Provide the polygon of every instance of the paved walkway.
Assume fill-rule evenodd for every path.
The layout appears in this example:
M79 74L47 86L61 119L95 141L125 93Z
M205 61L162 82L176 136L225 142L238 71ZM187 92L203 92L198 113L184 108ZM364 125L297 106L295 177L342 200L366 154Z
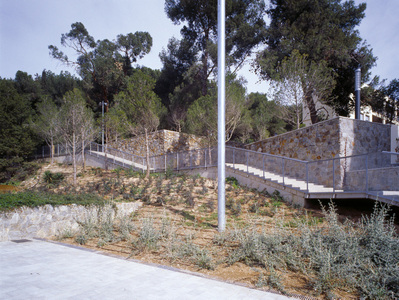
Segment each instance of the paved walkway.
M62 244L33 239L27 242L19 243L9 241L0 243L0 299L141 299L199 299L214 300L227 299L291 299L284 296L260 291L177 271L135 262L102 254L97 252Z

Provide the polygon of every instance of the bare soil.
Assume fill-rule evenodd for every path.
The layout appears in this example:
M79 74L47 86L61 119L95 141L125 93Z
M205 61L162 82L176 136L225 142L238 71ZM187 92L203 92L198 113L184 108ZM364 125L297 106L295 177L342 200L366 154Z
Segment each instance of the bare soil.
M132 241L138 237L137 229L131 232L131 238L107 243L99 243L99 237L89 239L84 247L106 252L126 258L132 258L149 263L159 264L200 273L226 281L266 290L276 290L271 286L258 286L259 279L267 275L267 271L261 266L248 264L244 262L229 263L228 257L235 245L220 247L216 241L220 235L217 229L217 182L209 179L182 175L153 175L148 179L139 174L121 170L104 170L93 168L79 169L77 186L73 186L72 167L56 164L51 165L45 164L36 175L21 184L19 188L51 191L57 193L96 193L105 198L114 201L142 201L144 205L131 218L136 229L140 227L144 218L150 218L158 228L162 228L162 221L166 218L180 240L189 240L201 249L205 249L211 258L210 267L202 267L191 259L173 256L168 245L164 243L153 249L139 249ZM235 228L249 228L261 230L272 230L277 220L284 220L289 228L299 216L307 216L314 219L316 224L323 224L323 214L316 205L310 209L296 208L286 203L276 195L270 195L233 184L226 184L226 210L227 230ZM325 299L326 295L319 295L312 288L307 277L300 273L287 270L276 270L283 284L284 290L287 294ZM45 171L64 174L65 178L58 186L43 182L43 175ZM357 293L340 290L333 291L340 299L357 299ZM75 237L62 239L65 243L77 244ZM351 212L352 208L342 210L343 218L352 218L344 212ZM291 228L295 232L295 225ZM355 213L355 218L360 217ZM60 237L48 237L55 239Z

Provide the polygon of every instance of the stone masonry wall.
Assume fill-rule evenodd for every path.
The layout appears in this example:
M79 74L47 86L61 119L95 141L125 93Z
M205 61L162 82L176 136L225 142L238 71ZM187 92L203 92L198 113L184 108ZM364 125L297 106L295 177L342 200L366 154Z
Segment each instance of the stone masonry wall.
M338 117L333 119L321 122L314 125L296 130L247 145L246 148L251 150L308 161L312 161L361 154L390 150L390 125L383 124L351 119L343 117Z
M340 157L346 156L386 151L390 151L390 142L391 129L390 125L346 118L340 116L339 121L339 130L340 134L339 138L340 146Z
M202 138L197 136L193 135L166 130L161 130L149 134L149 142L150 156L161 155L168 153L172 153L184 151L206 147ZM119 149L137 155L141 156L145 156L146 152L145 141L145 137L146 136L143 135L130 139L120 141L116 144L110 144L111 147Z
M308 165L308 171L309 181L328 186L333 186L333 174L335 178L335 187L339 189L343 188L344 183L345 173L354 170L365 169L365 157L335 161L333 173L333 162L323 160L342 157L390 150L390 125L383 124L351 119L343 117L339 117L319 123L303 128L247 145L246 148L254 151L314 162ZM285 175L296 178L305 178L306 166L302 163L291 161L286 162L292 165L286 166ZM380 166L385 166L389 163L386 161L372 162ZM380 156L380 160L389 159ZM269 168L266 164L265 169Z
M247 145L246 148L255 151L304 160L309 161L332 158L340 154L340 146L339 141L340 137L339 132L339 118L335 118L333 119L321 122L314 125L299 129Z
M46 205L34 208L26 207L22 207L9 212L0 213L0 242L16 239L31 238L35 237L46 238L59 234L66 230L78 230L78 225L77 220L81 220L90 213L92 215L97 213L97 207L89 207L74 205L54 206ZM141 203L136 202L134 203L117 203L117 214L120 215L128 214L138 209Z

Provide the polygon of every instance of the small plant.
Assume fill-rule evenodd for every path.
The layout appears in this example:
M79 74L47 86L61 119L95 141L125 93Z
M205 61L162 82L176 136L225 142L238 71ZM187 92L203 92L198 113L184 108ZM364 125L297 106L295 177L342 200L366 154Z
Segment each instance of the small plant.
M214 270L214 265L212 261L212 257L209 254L207 250L201 249L195 253L194 258L195 264L202 269L213 270Z
M210 199L209 199L206 204L207 208L211 211L209 212L213 212L215 209L215 205L214 200Z
M65 239L72 238L74 237L75 233L71 228L65 228L57 234L56 238L59 240L61 240Z
M140 250L146 250L144 249L154 250L158 248L158 243L160 239L161 235L159 231L154 227L154 222L152 218L146 218L142 220L142 224L138 239L134 242L134 245Z
M58 172L59 173L53 173L50 171L45 171L44 174L44 181L49 184L57 184L61 182L64 178L64 176L63 174Z
M226 183L230 184L234 189L237 189L239 185L238 180L234 177L227 177L226 179Z
M83 245L85 245L86 244L88 239L86 235L82 234L80 234L76 236L75 240L78 244Z

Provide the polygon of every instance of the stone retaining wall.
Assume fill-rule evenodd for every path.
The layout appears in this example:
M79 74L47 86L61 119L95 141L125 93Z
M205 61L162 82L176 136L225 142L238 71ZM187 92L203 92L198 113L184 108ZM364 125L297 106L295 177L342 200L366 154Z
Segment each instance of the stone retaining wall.
M202 138L197 136L168 130L161 130L149 134L149 148L150 156L158 155L162 155L166 153L172 153L196 149L202 148L206 146ZM146 136L143 135L130 139L119 141L116 143L110 144L111 147L140 156L146 156L145 137Z
M33 208L27 207L22 207L9 212L0 213L0 242L10 240L36 237L43 238L47 238L61 233L66 230L78 230L78 225L77 220L81 220L89 214L97 214L98 208L94 206L88 207L73 204L71 205L55 206L47 205ZM122 215L129 214L137 209L141 204L139 201L132 203L117 203L116 208L117 215Z
M303 128L296 130L247 145L246 148L252 150L277 155L309 161L354 155L384 151L390 151L390 134L391 127L389 125L340 117L332 119L325 121Z
M391 126L389 125L340 117L321 122L314 125L296 130L274 137L247 145L246 148L254 151L261 152L298 159L306 161L315 161L342 157L390 150L391 142L390 138L391 132ZM309 181L314 183L328 186L332 186L333 172L332 161L318 163L313 163L308 166ZM345 171L359 170L365 168L365 157L361 157L352 159L336 161L334 166L335 184L335 188L342 189L344 185L344 175ZM304 178L305 167L303 164L292 162L290 166L286 168L286 175L296 178ZM381 161L377 164L383 166L387 165L388 161Z

